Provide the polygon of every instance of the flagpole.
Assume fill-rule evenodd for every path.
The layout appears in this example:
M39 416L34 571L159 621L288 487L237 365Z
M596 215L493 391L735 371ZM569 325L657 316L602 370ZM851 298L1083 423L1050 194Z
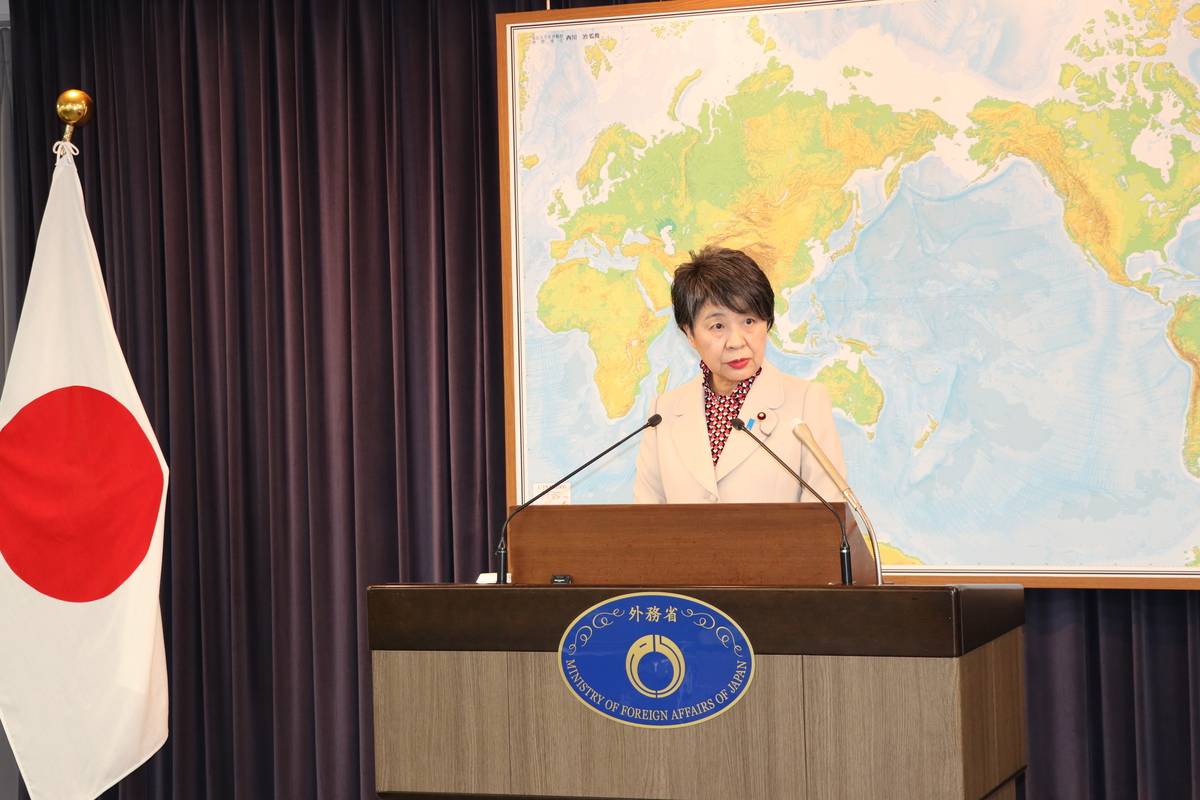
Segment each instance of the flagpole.
M78 90L61 94L56 109L67 129L52 147L56 159L0 403L0 547L5 564L0 573L0 718L32 798L96 798L148 760L168 739L169 697L160 603L168 468L119 343L74 159L79 150L70 139L75 128L95 112L91 98Z
M77 89L72 89L62 92L58 97L56 103L56 111L61 121L65 123L65 128L61 141L70 143L76 126L82 125L89 121L92 115L94 101L85 91Z

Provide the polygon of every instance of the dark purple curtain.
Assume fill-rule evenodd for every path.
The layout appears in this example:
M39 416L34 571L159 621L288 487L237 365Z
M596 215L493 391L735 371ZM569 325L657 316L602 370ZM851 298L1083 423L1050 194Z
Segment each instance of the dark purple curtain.
M171 681L171 735L166 748L107 795L127 799L348 798L374 796L368 655L365 648L364 586L373 582L470 580L485 567L504 502L501 298L493 14L545 6L529 0L123 0L13 0L14 90L18 161L18 262L27 270L51 172L50 143L59 136L52 101L64 87L86 87L97 100L97 119L78 133L80 171L119 336L172 470L162 599ZM1029 592L1030 798L1200 797L1200 604L1195 593Z
M1200 591L1032 590L1026 592L1027 695L1029 758L1026 795L1037 800L1120 800L1136 798L1170 800L1200 797Z

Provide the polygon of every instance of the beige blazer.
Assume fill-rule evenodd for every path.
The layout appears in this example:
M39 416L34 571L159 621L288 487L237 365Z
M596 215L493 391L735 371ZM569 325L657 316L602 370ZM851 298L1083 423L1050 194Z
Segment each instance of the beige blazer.
M651 412L663 415L661 423L643 435L637 461L634 496L637 503L760 502L817 501L742 431L732 430L717 464L713 466L704 411L702 376L697 378L657 398ZM829 394L821 385L784 374L766 362L745 400L739 415L765 443L831 503L842 499L834 484L791 431L798 420L808 423L818 443L842 474L846 475L842 449L834 424Z

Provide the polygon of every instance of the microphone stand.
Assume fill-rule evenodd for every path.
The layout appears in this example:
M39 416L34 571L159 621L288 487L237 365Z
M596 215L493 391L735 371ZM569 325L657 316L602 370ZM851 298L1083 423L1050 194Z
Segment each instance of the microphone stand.
M583 470L645 430L657 426L663 418L658 414L653 414L644 424L548 487L529 500L519 506L510 513L502 526L498 546L495 552L498 561L497 584L507 584L507 557L508 553L507 540L509 524L515 516L556 488Z
M873 564L876 574L877 584L881 586L884 584L882 572L882 565L881 554L875 530L871 521L861 503L854 494L852 490L847 489L845 496L849 506L862 527L866 530L871 543L874 557Z
M853 512L861 527L865 529L870 539L873 552L877 584L883 586L882 559L874 527L860 502L846 481L829 459L815 439L809 426L802 421L798 421L793 429L793 433L808 449L834 483Z
M811 493L834 517L838 523L841 535L841 541L839 552L841 575L843 585L850 586L853 582L850 551L844 520L822 496L783 460L756 434L751 431L740 418L735 417L732 422L733 427L747 434L782 467L805 489Z

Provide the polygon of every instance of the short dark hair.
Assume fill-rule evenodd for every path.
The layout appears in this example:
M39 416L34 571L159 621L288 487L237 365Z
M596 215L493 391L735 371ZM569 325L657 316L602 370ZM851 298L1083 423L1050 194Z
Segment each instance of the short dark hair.
M698 252L689 252L691 261L678 265L670 291L676 323L683 331L691 331L697 315L704 304L709 302L726 307L737 313L751 314L766 321L770 330L774 322L774 292L764 272L752 258L742 251L712 246L707 246Z

